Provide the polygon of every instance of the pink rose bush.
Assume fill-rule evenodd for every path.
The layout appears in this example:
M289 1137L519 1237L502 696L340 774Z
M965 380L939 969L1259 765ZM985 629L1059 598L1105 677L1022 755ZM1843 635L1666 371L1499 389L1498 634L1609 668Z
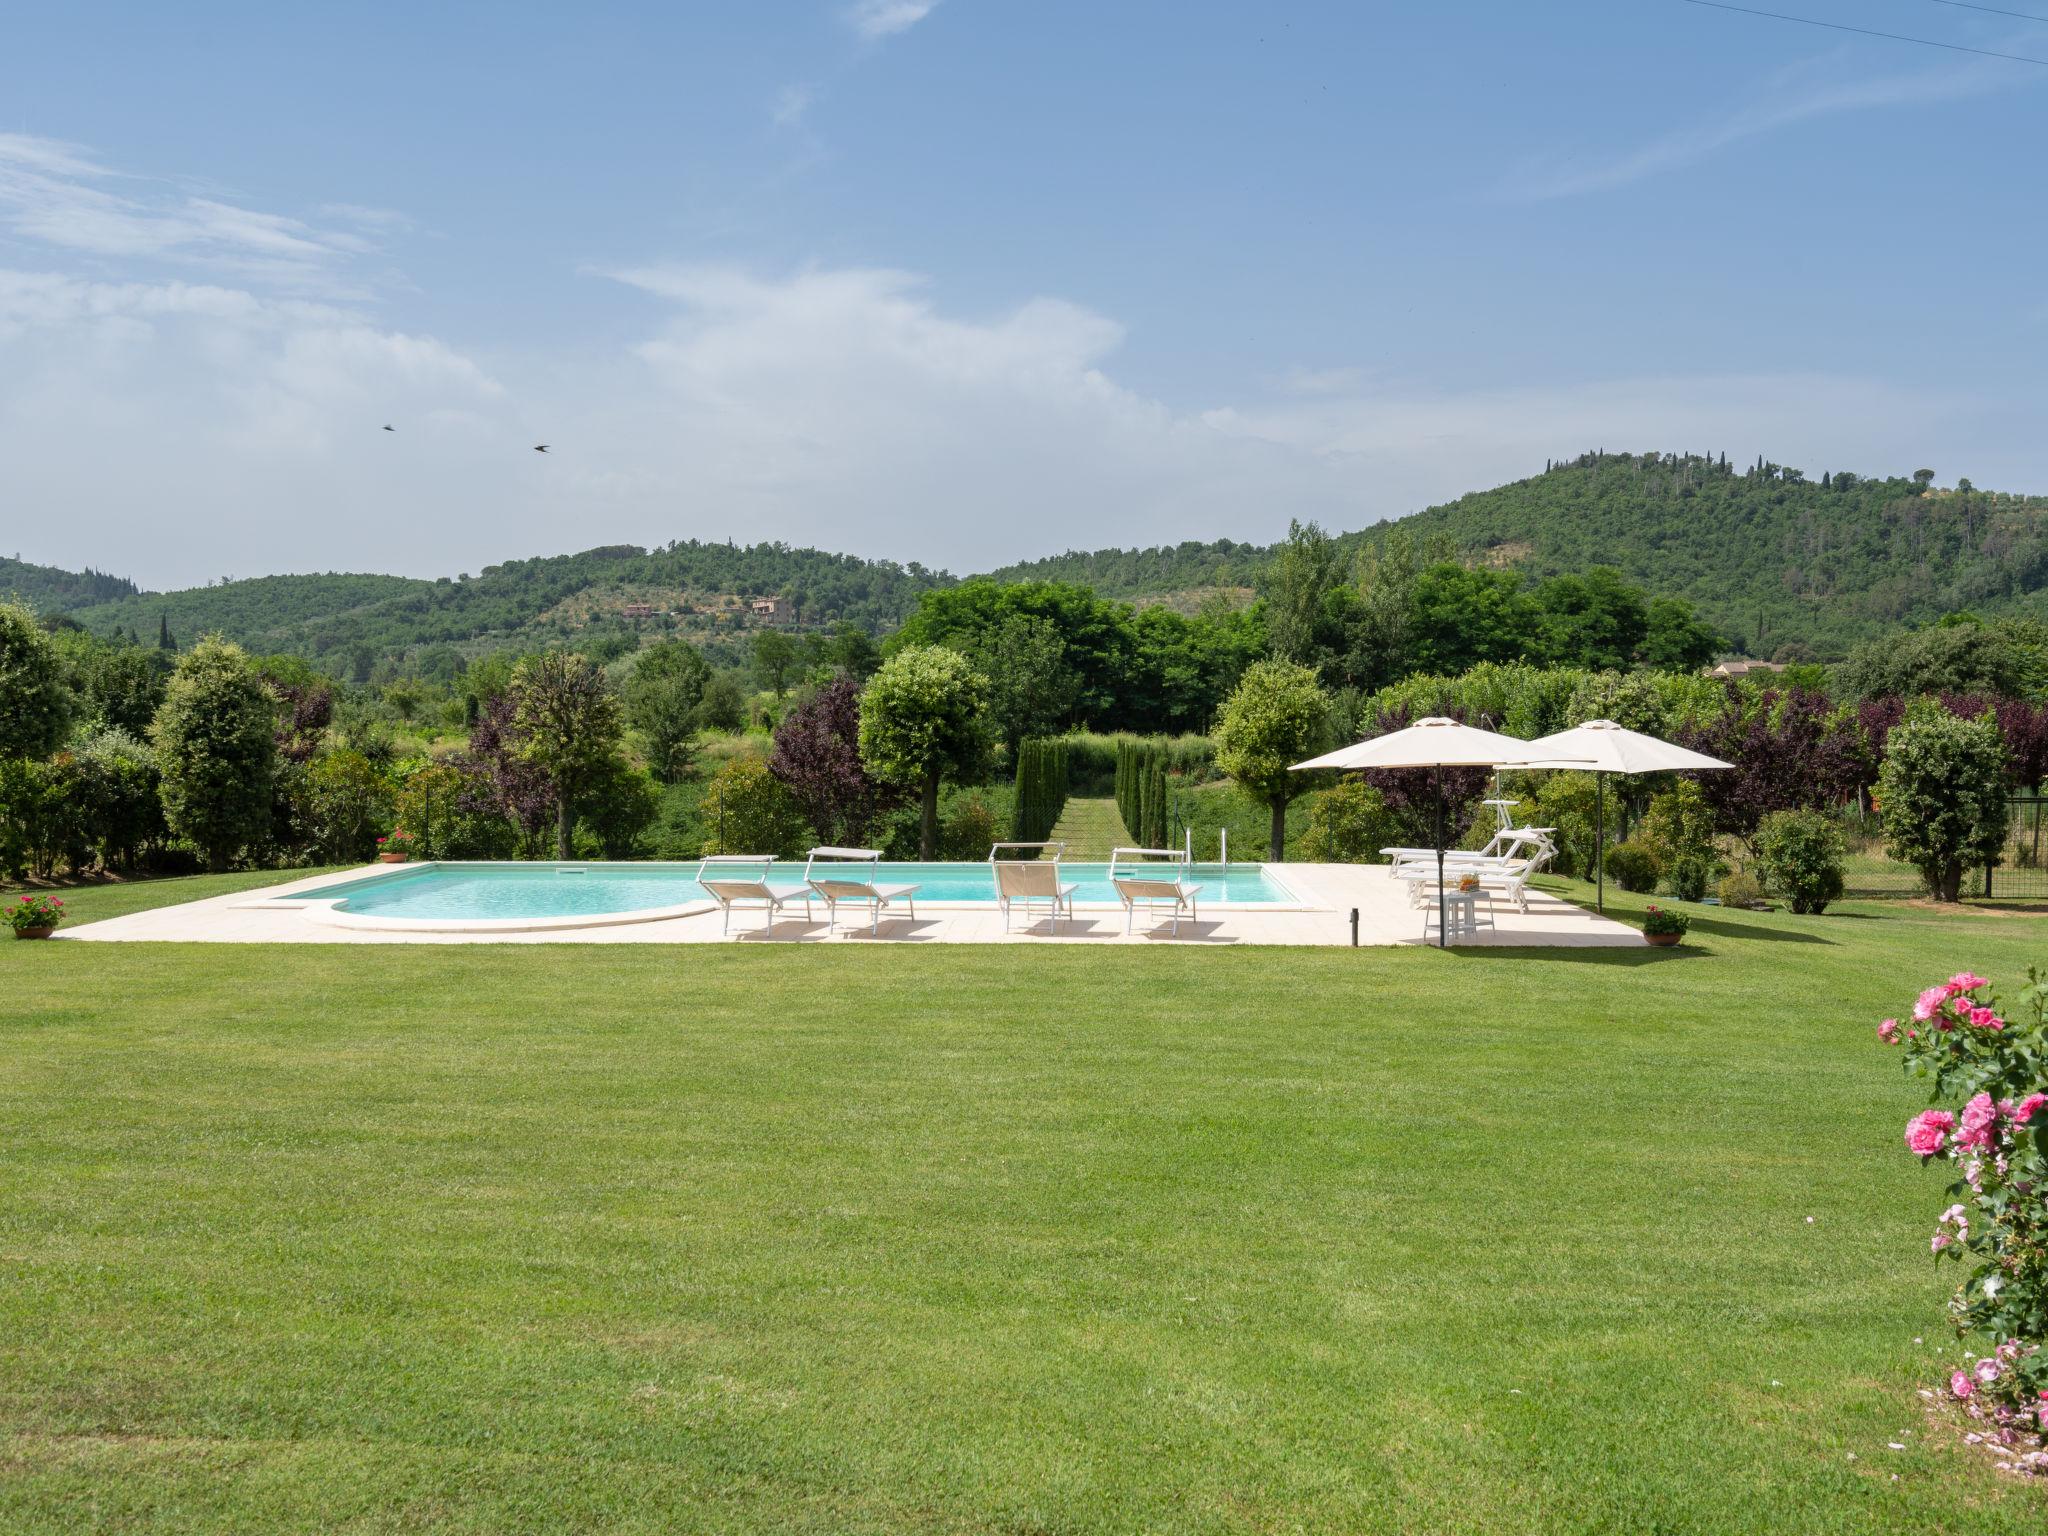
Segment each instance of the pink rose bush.
M2048 1458L2039 1448L2048 1425L2048 1357L2039 1349L2048 1331L2048 1092L2048 980L2031 971L2015 1019L2002 1012L1985 977L1966 971L1920 993L1911 1010L1913 1028L1888 1018L1877 1028L1880 1041L1900 1049L1907 1074L1930 1079L1935 1106L1912 1117L1902 1135L1907 1151L1930 1164L1940 1158L1955 1176L1928 1243L1935 1261L1958 1263L1966 1271L1949 1303L1952 1324L1966 1343L1966 1367L1950 1376L1946 1395L1986 1428L1986 1439L1999 1445L2037 1447L2022 1459L2030 1471Z

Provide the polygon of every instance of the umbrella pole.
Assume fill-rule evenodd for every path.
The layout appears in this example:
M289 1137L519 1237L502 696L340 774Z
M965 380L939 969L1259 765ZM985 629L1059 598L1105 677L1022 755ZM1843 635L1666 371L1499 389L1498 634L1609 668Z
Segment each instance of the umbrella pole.
M1596 771L1596 909L1604 915L1604 774Z
M1441 764L1434 769L1437 868L1439 892L1439 948L1447 947L1447 894L1444 887L1445 861L1444 811L1441 772Z

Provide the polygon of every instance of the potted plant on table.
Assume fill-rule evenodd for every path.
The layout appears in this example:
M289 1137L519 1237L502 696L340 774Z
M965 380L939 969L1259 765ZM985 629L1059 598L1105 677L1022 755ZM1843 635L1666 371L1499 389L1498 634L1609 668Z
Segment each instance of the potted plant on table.
M50 937L62 920L63 901L52 896L34 894L22 896L19 902L8 909L8 919L16 939L45 939Z
M1658 947L1674 946L1689 931L1690 921L1688 914L1662 907L1653 903L1644 908L1643 933L1648 944Z
M413 849L415 839L404 828L398 828L388 835L377 839L377 861L383 863L401 863L407 861Z

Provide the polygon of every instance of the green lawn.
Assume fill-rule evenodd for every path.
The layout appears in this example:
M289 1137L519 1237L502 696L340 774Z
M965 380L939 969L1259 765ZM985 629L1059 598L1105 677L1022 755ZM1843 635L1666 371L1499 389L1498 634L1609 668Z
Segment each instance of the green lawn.
M1067 843L1065 857L1077 860L1107 860L1115 847L1131 844L1134 840L1125 828L1113 797L1069 797L1050 838Z
M1920 1101L1871 1032L1927 979L1967 964L2009 984L2042 952L2040 920L1892 906L1814 918L1713 913L1679 952L1092 950L1076 947L276 947L0 943L0 1530L53 1531L1386 1532L2002 1531L2039 1528L2047 1496L1926 1432L1914 1388L1937 1375L1945 1285L1925 1252L1940 1181L1902 1153L1899 1128ZM137 898L136 889L81 893L78 912Z

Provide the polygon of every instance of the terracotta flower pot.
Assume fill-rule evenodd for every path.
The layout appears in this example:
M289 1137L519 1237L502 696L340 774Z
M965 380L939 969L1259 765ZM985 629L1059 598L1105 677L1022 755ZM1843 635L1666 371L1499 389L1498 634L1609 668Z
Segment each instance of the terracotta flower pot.
M384 852L377 855L378 862L388 864L396 864L406 862L409 856L403 852Z
M1649 934L1645 933L1644 938L1649 945L1657 947L1671 947L1676 945L1683 935L1676 933L1663 933Z
M15 938L19 940L31 940L48 939L55 933L55 926L45 926L43 927L19 928L14 929Z

